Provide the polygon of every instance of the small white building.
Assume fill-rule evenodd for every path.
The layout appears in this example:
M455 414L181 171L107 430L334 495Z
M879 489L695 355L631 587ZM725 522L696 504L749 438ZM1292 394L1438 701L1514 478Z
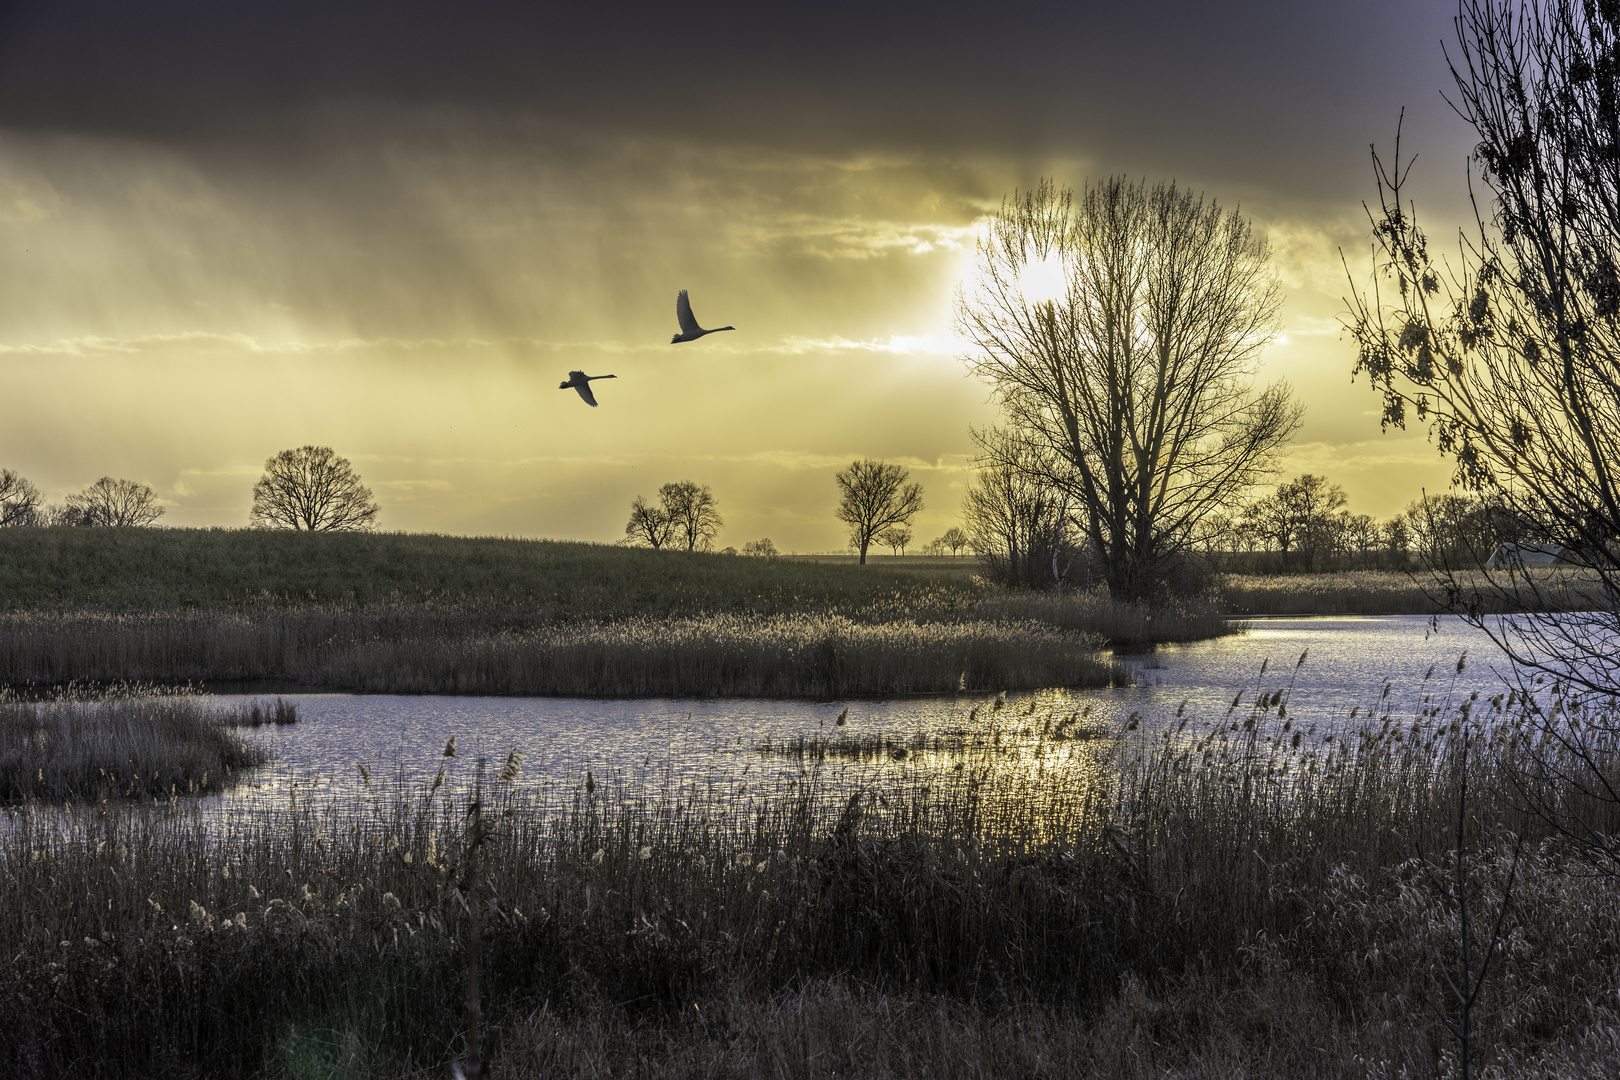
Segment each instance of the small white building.
M1564 556L1565 546L1552 543L1526 543L1502 542L1484 564L1487 568L1538 567L1552 566L1567 561Z

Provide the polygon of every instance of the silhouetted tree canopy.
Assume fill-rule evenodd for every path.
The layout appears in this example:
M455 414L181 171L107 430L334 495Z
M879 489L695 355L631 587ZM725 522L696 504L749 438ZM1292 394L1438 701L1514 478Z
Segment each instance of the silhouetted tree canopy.
M835 512L838 519L849 527L851 543L859 550L859 563L865 565L869 545L883 530L896 525L909 525L915 514L923 509L922 486L908 481L909 472L900 466L869 459L853 461L849 468L836 474L835 481L841 493L841 500Z
M649 504L641 495L635 498L625 530L627 541L661 549L667 544L680 544L688 551L709 550L716 535L724 523L717 509L717 502L710 488L691 481L667 483L660 488L658 505Z
M40 492L31 482L9 469L0 469L0 527L16 527L40 524L44 499Z
M724 522L717 509L717 501L708 485L699 485L690 480L662 485L660 492L660 499L673 527L672 538L684 544L687 551L701 550L707 551Z
M254 487L250 521L254 527L312 531L370 530L381 510L347 459L339 456L329 447L306 446L284 450L266 461L264 473Z
M158 504L156 494L150 486L129 480L103 477L82 491L66 498L66 513L59 516L64 523L94 526L123 526L136 527L150 525L165 513L165 508Z
M1155 591L1189 544L1200 520L1232 504L1272 471L1274 455L1298 427L1300 413L1285 382L1255 391L1252 378L1262 350L1275 334L1281 293L1269 267L1270 249L1244 218L1173 184L1148 185L1115 178L1087 185L1078 198L1047 181L1006 201L979 242L975 281L958 295L957 328L975 348L963 359L995 392L1010 428L1050 471L1034 479L1067 493L1094 543L1114 597L1135 600Z

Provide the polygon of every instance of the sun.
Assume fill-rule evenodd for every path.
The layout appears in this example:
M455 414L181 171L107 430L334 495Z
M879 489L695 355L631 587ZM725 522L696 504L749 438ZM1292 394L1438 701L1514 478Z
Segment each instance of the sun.
M1052 252L1043 257L1025 262L1018 279L1019 291L1026 304L1035 305L1061 299L1067 294L1067 281L1064 262L1060 253Z

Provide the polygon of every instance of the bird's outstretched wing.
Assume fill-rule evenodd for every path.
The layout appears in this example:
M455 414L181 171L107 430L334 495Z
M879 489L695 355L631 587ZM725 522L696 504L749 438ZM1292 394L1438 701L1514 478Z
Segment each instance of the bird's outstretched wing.
M581 378L574 387L584 401L589 405L593 407L597 407L597 402L593 394L588 382Z
M701 329L692 312L687 290L679 290L676 305L677 318L683 335L700 333Z

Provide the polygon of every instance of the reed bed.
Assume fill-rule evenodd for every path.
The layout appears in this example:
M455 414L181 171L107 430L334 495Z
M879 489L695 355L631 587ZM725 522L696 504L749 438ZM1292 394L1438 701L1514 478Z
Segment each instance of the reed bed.
M1128 681L1126 670L1098 654L1105 644L1099 638L1031 621L864 621L840 615L736 615L578 622L479 632L444 612L404 607L375 610L321 608L263 613L193 612L134 615L0 615L0 685L129 680L168 684L269 681L370 692L536 695L682 695L816 697L869 696L1062 686L1101 686Z
M976 722L995 737L928 761L823 769L802 762L759 789L632 786L588 775L560 788L527 783L514 754L480 804L496 825L475 881L465 878L469 793L456 783L384 786L358 808L296 804L278 815L217 822L179 804L107 804L82 813L27 806L0 828L0 939L11 944L0 977L0 1067L17 1076L424 1075L461 1051L464 950L472 908L484 924L484 1002L502 1075L831 1076L1093 1075L1118 1063L1122 1075L1442 1076L1455 1067L1440 980L1455 954L1457 910L1444 884L1460 866L1488 916L1515 875L1503 946L1475 1014L1482 1075L1574 1074L1620 1045L1620 877L1598 875L1518 818L1522 756L1557 754L1534 719L1547 705L1510 698L1426 701L1417 716L1391 716L1372 700L1360 730L1317 737L1294 728L1284 682L1217 716L1189 717L1175 730L1082 740L1051 738L1066 717L993 709ZM1586 818L1602 830L1620 827L1598 804ZM1464 850L1455 847L1459 808L1469 826Z
M1235 617L1271 615L1356 615L1439 614L1454 610L1455 605L1489 614L1529 610L1576 611L1601 610L1608 605L1600 582L1594 574L1570 569L1531 570L1533 588L1525 583L1522 570L1515 582L1503 571L1491 577L1480 571L1460 571L1455 574L1455 592L1428 572L1346 571L1331 573L1287 575L1222 575L1216 584L1223 611Z
M1106 597L1005 592L966 571L972 560L921 560L909 570L552 542L403 534L300 535L250 530L53 529L9 529L0 534L0 684L20 687L135 680L166 684L279 682L300 687L436 693L869 695L1107 684L1121 675L1093 652L1213 636L1235 630L1212 606L1189 603L1153 611L1112 603Z
M231 784L234 774L266 762L267 756L259 746L242 741L231 728L264 722L265 711L256 701L238 710L221 709L199 695L135 688L98 701L70 693L30 702L0 689L0 804L26 799L85 800L107 797L135 798L216 792ZM291 707L279 702L270 711L270 722L289 723L297 718Z

